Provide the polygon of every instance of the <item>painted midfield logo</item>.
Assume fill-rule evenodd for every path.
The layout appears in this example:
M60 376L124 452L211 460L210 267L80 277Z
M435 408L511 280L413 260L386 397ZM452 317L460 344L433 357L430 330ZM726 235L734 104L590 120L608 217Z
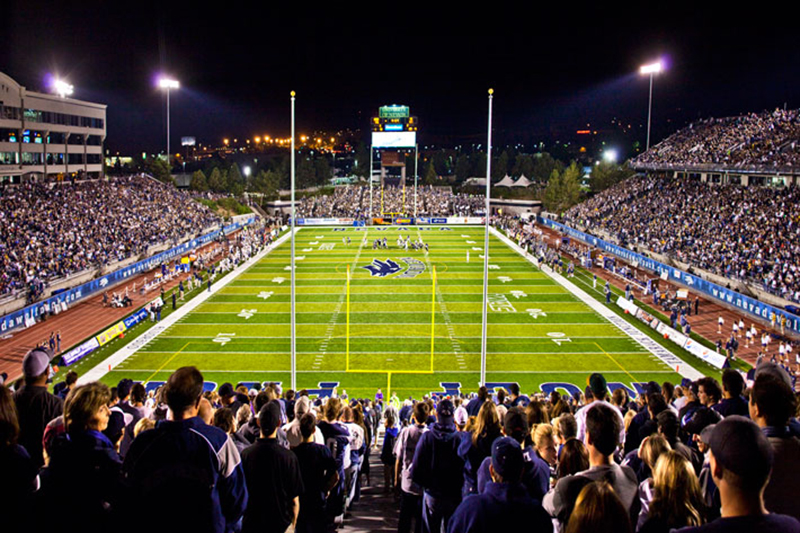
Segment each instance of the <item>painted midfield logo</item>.
M384 262L378 259L373 259L372 264L360 267L369 270L373 277L385 277L390 276L402 271L403 269L399 264L391 259L387 258ZM413 278L424 272L426 268L424 263L414 258L400 258L408 266L397 278Z

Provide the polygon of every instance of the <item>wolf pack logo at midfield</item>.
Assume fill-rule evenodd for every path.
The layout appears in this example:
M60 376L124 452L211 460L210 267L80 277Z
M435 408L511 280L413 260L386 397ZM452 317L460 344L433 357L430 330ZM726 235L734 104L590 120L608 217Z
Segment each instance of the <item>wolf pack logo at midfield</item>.
M414 258L407 257L400 260L407 265L405 271L398 263L393 260L388 258L384 261L375 258L370 265L359 267L369 270L372 277L383 277L392 276L402 271L396 278L413 278L424 272L426 268L424 263Z

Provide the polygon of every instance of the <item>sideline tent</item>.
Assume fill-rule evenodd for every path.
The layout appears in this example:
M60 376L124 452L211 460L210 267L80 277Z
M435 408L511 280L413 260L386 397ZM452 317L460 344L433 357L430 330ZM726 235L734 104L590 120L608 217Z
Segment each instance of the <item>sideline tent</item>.
M508 175L506 175L502 180L498 182L495 186L499 186L510 187L514 186L514 182L512 178Z
M533 183L523 175L516 181L516 182L509 186L514 187L527 187L529 186Z

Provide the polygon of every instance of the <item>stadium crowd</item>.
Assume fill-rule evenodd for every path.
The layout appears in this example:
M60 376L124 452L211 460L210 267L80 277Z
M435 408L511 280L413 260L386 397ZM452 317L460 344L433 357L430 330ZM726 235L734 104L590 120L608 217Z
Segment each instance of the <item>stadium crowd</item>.
M386 400L379 389L374 398L352 399L345 394L313 398L303 391L282 390L279 384L221 386L205 393L202 373L194 367L178 368L163 386L147 394L144 385L124 378L114 389L96 381L79 385L73 372L54 394L48 391L52 354L45 348L35 348L23 360L24 381L0 388L0 499L8 506L3 520L10 530L52 527L69 531L170 530L203 531L334 531L348 508L358 504L361 486L371 483L369 454L376 452L384 466L384 489L399 496L399 531L664 532L748 531L800 532L796 484L800 471L800 423L797 419L797 399L782 368L764 362L745 377L733 369L723 371L721 383L710 377L675 384L648 382L635 398L624 388L611 389L602 374L591 374L585 391L523 394L515 383L492 391L482 386L476 394ZM169 510L152 520L134 518L159 508Z
M298 217L311 218L354 218L362 220L368 218L370 202L369 186L337 186L332 194L308 197L299 200ZM450 187L419 186L417 192L417 215L423 217L473 216L484 213L485 203L483 197L451 192ZM372 196L373 213L379 217L381 213L414 215L414 188L407 186L404 191L402 187L386 185L382 190L378 186L373 187Z
M794 186L781 189L708 184L697 181L656 177L633 177L566 211L564 222L584 228L590 233L602 230L621 246L640 246L725 277L755 284L769 292L800 303L800 189Z
M673 134L632 161L633 166L686 168L697 165L712 165L729 168L761 168L794 167L800 164L800 154L797 150L797 141L800 137L800 110L787 110L777 109L771 112L751 113L740 116L699 120Z
M40 295L45 285L53 279L120 261L144 252L153 245L176 242L188 234L194 235L211 226L219 225L221 220L206 207L191 200L189 196L173 187L145 177L134 176L104 181L79 182L72 184L27 183L3 188L0 192L0 224L3 228L0 238L0 295L21 290L29 291L34 297Z

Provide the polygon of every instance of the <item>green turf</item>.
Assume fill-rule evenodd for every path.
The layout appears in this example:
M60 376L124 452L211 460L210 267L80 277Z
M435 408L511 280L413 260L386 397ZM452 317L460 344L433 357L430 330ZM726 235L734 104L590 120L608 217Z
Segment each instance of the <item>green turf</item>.
M378 387L416 396L441 390L440 382L460 382L464 391L476 390L480 376L483 228L451 226L450 230L409 228L365 229L305 228L296 237L297 388L316 388L320 382L336 381L351 395L373 395ZM609 382L678 381L679 375L493 236L490 245L490 268L487 357L487 382L518 382L525 392L539 391L543 383L569 383L584 388L589 373L603 371ZM287 241L108 374L104 380L112 384L124 376L139 380L163 380L179 366L196 365L210 382L282 381L287 388L290 381L290 249ZM397 249L397 235L423 239L430 247L430 253ZM384 277L376 277L363 267L389 258L402 268ZM351 269L348 355L346 271ZM372 250L373 239L386 237L389 250ZM409 263L422 272L411 277ZM343 235L352 238L349 247L342 243ZM436 288L431 271L436 268ZM433 328L433 360L430 351ZM358 246L365 237L368 246Z

